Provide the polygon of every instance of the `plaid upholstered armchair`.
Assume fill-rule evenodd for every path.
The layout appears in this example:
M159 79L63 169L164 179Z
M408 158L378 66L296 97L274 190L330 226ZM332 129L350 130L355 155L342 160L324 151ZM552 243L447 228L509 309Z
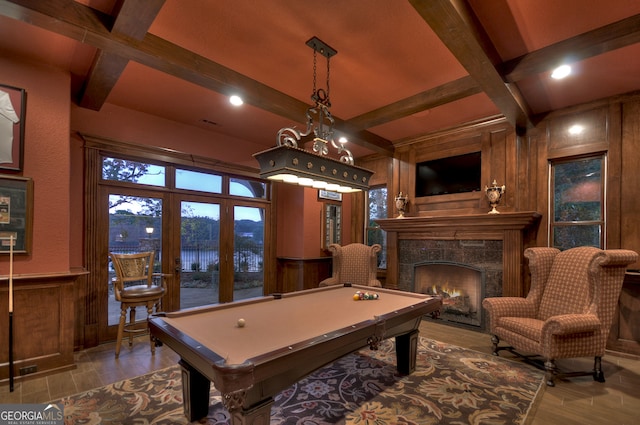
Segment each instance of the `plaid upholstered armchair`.
M375 244L371 246L358 243L353 243L343 246L336 244L331 244L329 247L333 257L332 270L332 277L326 279L320 282L319 286L325 286L348 283L356 285L360 285L376 287L381 287L381 282L376 278L377 268L377 255L381 248L380 244Z
M606 343L616 309L627 265L635 262L639 254L628 250L602 250L592 247L578 247L561 252L554 248L539 247L526 249L524 255L528 259L531 276L531 289L526 298L510 297L485 298L482 303L489 316L489 329L492 336L494 355L505 349L528 359L536 357L520 353L532 354L543 357L547 384L554 387L554 378L562 376L593 375L594 381L605 382L600 360L605 353ZM595 358L593 371L561 373L557 370L555 360L565 358L575 358L588 356ZM499 346L500 340L510 346Z

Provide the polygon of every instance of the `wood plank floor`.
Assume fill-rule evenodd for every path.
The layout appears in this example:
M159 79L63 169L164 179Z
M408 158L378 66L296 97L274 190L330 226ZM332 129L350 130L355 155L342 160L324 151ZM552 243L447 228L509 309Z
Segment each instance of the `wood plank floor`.
M556 383L556 387L546 387L531 425L561 424L566 425L601 425L606 424L635 425L640 423L640 361L637 357L616 355L609 353L603 358L603 368L606 379L605 383L594 382L591 377L578 377ZM76 353L77 369L42 377L36 377L15 383L14 392L10 392L7 384L0 385L0 403L42 403L166 367L177 364L179 357L166 346L158 347L155 356L150 356L148 339L139 336L131 349L124 343L119 359L114 358L114 344L107 344ZM489 335L479 332L425 320L421 326L421 335L430 338L486 353L492 352ZM559 362L559 366L565 366L581 370L591 370L593 359L580 359L569 361ZM518 360L506 352L502 357Z

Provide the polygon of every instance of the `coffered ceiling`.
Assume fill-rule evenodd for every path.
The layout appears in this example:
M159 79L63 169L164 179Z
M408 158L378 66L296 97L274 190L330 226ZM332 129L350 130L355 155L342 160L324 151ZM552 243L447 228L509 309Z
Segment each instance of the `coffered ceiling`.
M107 103L146 113L219 134L229 135L265 149L274 146L277 129L301 124L312 93L313 51L304 43L315 35L339 52L330 61L330 96L337 129L348 135L355 155L393 152L393 145L417 136L492 116L503 116L517 128L529 127L550 111L617 94L640 90L640 0L167 0L0 0L0 54L38 61L70 72L73 80L71 97L79 107L100 111ZM563 80L551 80L550 71L562 63L572 64L573 74ZM323 56L318 59L318 87L326 85L326 70ZM240 93L246 103L240 108L231 107L227 96ZM250 155L238 162L256 166Z

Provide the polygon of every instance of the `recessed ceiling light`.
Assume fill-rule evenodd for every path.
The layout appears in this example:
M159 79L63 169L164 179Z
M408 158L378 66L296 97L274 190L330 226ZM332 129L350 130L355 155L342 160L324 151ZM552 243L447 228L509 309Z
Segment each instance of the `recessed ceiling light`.
M569 133L573 135L577 135L582 133L584 131L584 127L582 125L576 124L577 125L572 125L568 130Z
M243 104L243 101L241 97L237 95L231 95L229 99L230 103L235 106L239 106Z
M568 65L561 65L553 70L551 77L555 79L562 79L570 75L571 71L571 67Z

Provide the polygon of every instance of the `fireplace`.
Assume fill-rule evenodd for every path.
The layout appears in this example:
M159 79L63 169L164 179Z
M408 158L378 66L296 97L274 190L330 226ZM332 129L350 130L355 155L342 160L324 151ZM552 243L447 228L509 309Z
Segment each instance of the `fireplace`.
M432 277L423 278L420 266L432 263L454 265L474 272L480 287L477 293L468 295L476 305L469 309L469 319L458 316L458 320L471 321L470 326L478 327L484 330L486 313L482 311L481 300L485 297L508 296L526 296L528 289L523 252L525 248L535 243L536 235L540 214L533 212L504 212L500 214L480 214L460 216L407 217L402 219L381 219L376 221L387 233L388 266L385 286L401 290L422 292L422 288L416 286L415 277L417 273L419 281L436 279ZM454 315L464 316L450 311L450 317Z
M480 268L453 262L424 262L414 264L413 292L441 296L443 303L439 319L458 324L477 327L482 327L482 318L481 303L483 298L484 278L484 271Z

